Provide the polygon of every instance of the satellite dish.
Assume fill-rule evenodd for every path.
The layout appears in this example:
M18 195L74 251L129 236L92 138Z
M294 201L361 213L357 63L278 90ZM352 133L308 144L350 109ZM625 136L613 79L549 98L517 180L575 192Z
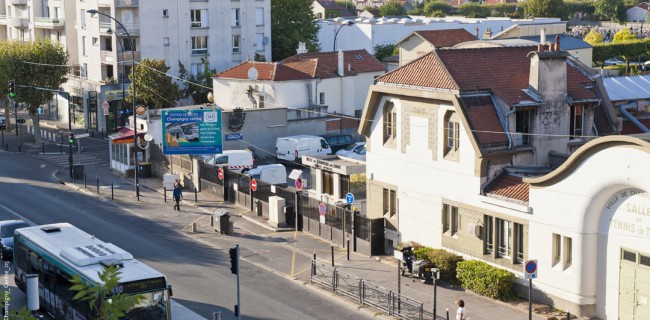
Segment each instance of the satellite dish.
M148 142L152 141L153 140L153 136L150 134L148 133L144 135L144 140Z
M252 67L248 70L247 76L248 74L248 79L252 81L256 81L258 77L258 72L256 68Z
M268 36L264 36L263 39L263 45L267 45L269 42L269 38Z

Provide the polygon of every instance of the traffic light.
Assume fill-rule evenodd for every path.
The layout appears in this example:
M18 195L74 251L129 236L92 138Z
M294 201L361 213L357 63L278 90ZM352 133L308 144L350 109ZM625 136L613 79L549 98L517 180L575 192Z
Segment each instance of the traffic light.
M230 248L229 251L231 266L231 273L233 274L237 274L238 264L238 251L236 247L234 248Z
M70 132L69 135L69 142L70 144L74 144L75 142L75 134L72 132Z
M239 315L239 310L238 305L234 305L234 314L237 318Z
M10 80L8 83L8 89L10 98L14 98L16 94L15 93L15 82L14 80Z

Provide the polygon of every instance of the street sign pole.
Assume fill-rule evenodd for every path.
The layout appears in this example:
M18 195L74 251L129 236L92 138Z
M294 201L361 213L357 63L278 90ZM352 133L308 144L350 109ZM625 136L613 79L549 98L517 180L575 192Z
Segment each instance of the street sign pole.
M532 320L532 279L537 277L537 260L527 260L524 264L524 278L529 280L529 290L528 294L529 302L529 320Z
M530 278L529 281L529 320L532 320L532 278Z

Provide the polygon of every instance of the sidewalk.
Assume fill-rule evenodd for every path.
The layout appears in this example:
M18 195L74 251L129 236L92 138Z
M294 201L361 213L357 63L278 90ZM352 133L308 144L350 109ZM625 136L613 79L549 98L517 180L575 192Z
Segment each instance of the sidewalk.
M138 208L145 206L158 208L156 216L148 216L143 218L161 221L195 239L223 251L237 242L243 250L258 251L262 248L272 253L274 259L257 259L253 256L246 261L289 279L310 284L310 263L315 253L318 261L331 265L332 244L324 240L305 233L272 227L250 210L231 203L225 203L215 197L200 192L195 203L193 190L184 190L184 199L181 203L182 216L174 210L170 191L165 202L161 178L140 178L140 202L136 199L134 189L134 178L126 179L108 170L106 166L86 166L87 177L93 177L85 188L83 181L71 181L66 167L56 172L55 177L65 185L78 191L97 196L106 201L113 201L131 213L138 215ZM528 319L528 302L513 304L496 301L465 291L459 287L437 282L437 313L439 317L446 318L445 309L449 308L450 320L455 318L455 299L463 299L466 304L466 315L468 319L475 320L508 319ZM383 287L397 291L398 273L398 261L391 257L370 257L352 252L348 261L346 249L334 247L334 263L338 271L366 280ZM424 284L418 280L401 276L401 294L424 303L425 309L431 312L433 308L433 286ZM229 235L221 235L210 226L211 217L216 208L222 208L230 212L234 228L233 233ZM362 307L360 311L376 315L380 314L379 310ZM333 298L348 300L352 304L358 305L358 301L331 294ZM174 319L191 319L186 315L174 315ZM533 319L546 319L546 316L534 315ZM95 177L99 177L100 185L96 185ZM312 285L319 290L326 290L316 285ZM534 304L534 309L544 306Z

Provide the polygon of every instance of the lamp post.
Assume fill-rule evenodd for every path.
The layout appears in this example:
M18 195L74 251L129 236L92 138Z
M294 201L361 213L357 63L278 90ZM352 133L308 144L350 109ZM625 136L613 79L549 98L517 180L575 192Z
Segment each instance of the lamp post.
M341 25L335 33L333 48L333 51L336 51L336 41L338 34L344 26L350 26L355 24L354 21L348 20L346 20L342 22Z
M109 18L112 20L125 32L130 44L130 49L132 56L132 62L131 75L133 80L132 85L133 98L132 107L133 121L134 141L134 146L135 182L135 188L136 196L139 201L139 190L138 167L138 150L139 146L137 142L137 116L135 112L136 102L136 90L134 73L135 69L135 56L134 43L127 29L117 20L108 14L102 13L95 9L87 10L87 11L92 17L95 13Z
M123 45L122 45L118 34L111 29L109 28L106 32L110 34L115 34L117 38L116 42L120 45L121 59L122 71L121 75L120 80L119 79L122 89L122 95L123 93L122 100L122 106L126 98L125 93L124 80L123 78L125 74L124 69L125 71L124 62L124 54L123 56L124 50ZM117 111L115 115L114 113L114 117L117 118ZM117 126L117 121L115 121L115 126Z

